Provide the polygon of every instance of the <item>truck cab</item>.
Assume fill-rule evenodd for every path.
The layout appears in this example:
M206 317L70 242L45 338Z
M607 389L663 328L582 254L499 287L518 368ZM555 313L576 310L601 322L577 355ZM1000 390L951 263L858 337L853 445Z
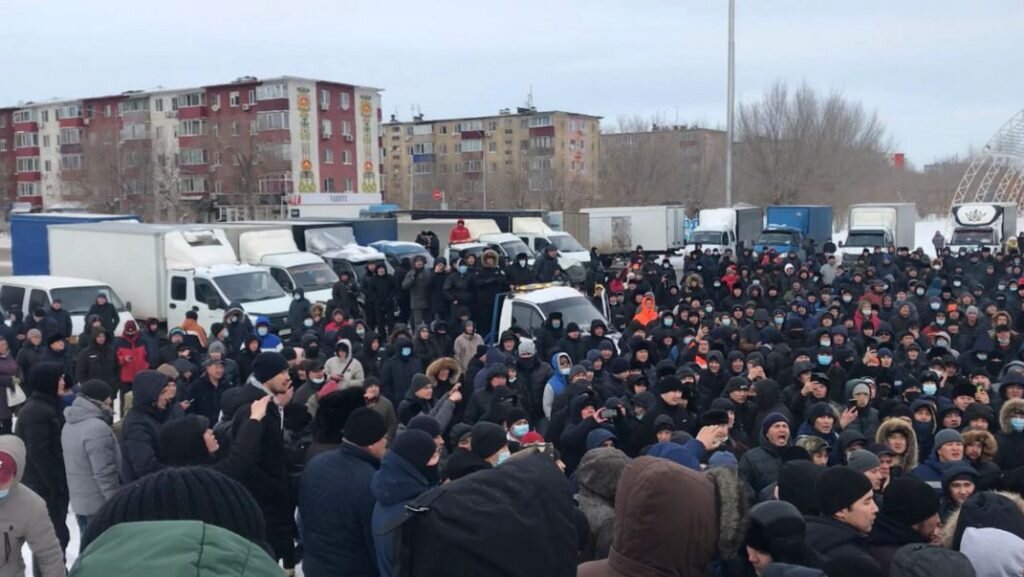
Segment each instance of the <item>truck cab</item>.
M268 317L272 330L282 337L290 334L291 328L288 323L287 312L291 300L282 288L265 269L248 265L234 265L227 264L186 270L169 270L167 326L178 326L184 321L186 312L190 310L196 312L202 325L208 327L215 322L221 322L229 306L236 304L241 305L254 324L258 316Z
M717 250L721 253L728 249L736 253L736 238L732 230L714 229L702 229L698 228L691 236L688 245L700 245L702 249L709 249L713 251Z
M114 334L121 335L126 321L134 320L128 306L109 285L96 280L66 277L28 275L0 277L0 307L6 313L20 312L26 318L39 308L48 311L54 299L60 299L62 307L72 318L72 335L66 335L73 345L84 330L86 315L100 293L105 294L118 313L119 323Z
M794 252L803 257L803 250L802 246L804 239L804 235L800 230L782 227L774 227L763 230L756 240L754 248L755 252L761 254L769 250L774 249L777 253L782 254Z
M889 246L895 246L895 240L889 231L882 229L855 229L849 231L846 240L839 243L838 251L844 263L855 262L861 255L865 249L873 253L875 248L885 249Z
M575 289L555 283L542 283L515 287L510 292L499 295L496 300L494 312L496 332L489 337L493 338L514 326L522 330L529 338L537 339L550 313L562 312L564 324L577 323L583 332L588 332L593 320L602 320L608 326L608 308L607 301L602 295L600 311L593 301ZM608 335L617 345L619 337L618 333L609 332Z

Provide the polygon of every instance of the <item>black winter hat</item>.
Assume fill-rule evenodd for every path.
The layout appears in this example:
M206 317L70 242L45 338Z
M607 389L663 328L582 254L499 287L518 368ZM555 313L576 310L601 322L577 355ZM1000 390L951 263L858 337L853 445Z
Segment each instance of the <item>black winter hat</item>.
M502 448L508 444L506 430L498 424L482 421L474 425L471 434L471 451L482 459L486 459L499 452Z
M442 428L440 423L435 417L422 413L412 418L407 425L407 430L420 430L429 434L433 438L442 435Z
M720 425L728 425L729 421L728 411L716 409L710 409L702 414L699 419L700 423L700 427Z
M797 460L785 463L780 467L777 484L779 500L791 503L804 515L818 515L818 507L815 495L815 487L818 479L827 469L808 460Z
M260 383L264 383L289 369L288 362L283 355L272 351L267 351L259 354L252 363L252 373L254 378Z
M120 523L171 520L197 520L226 529L270 551L265 538L265 521L259 506L248 491L236 481L207 467L165 468L124 487L93 516L81 540L81 550L85 550L92 541L109 528Z
M996 493L988 492L976 492L968 498L961 507L955 530L952 548L959 550L964 532L967 528L994 528L1004 530L1024 540L1024 516L1017 504L1007 497Z
M96 379L89 379L82 384L80 388L80 395L94 401L101 402L105 401L111 398L113 394L110 386L102 380Z
M774 560L781 563L785 559L792 559L800 556L802 552L806 526L803 516L795 506L788 502L779 500L763 502L756 505L749 510L749 521L745 541L746 545L763 552L771 554Z
M672 375L668 375L660 378L657 382L656 390L659 395L674 391L684 392L684 386L680 379Z
M387 433L387 425L383 416L373 409L368 407L362 407L353 411L348 417L344 426L344 439L358 446L365 447L371 446L384 438Z
M48 347L49 346L59 341L64 341L66 337L63 334L57 333L48 337L46 341Z
M35 363L30 370L28 380L32 391L55 397L59 395L59 382L61 378L65 373L64 368L60 363L47 361Z
M427 464L436 453L436 446L433 438L425 431L413 429L407 429L396 436L390 450L395 454L417 469L423 475L427 477L429 468Z
M472 428L470 425L463 423L456 423L451 429L449 433L449 441L452 447L457 446L460 441L467 437L471 436Z
M818 480L816 484L816 491L819 509L822 515L830 516L841 510L851 507L857 501L872 491L871 481L863 474L845 466L836 466L825 471Z
M412 376L409 390L414 393L422 389L433 385L433 381L423 373L417 373Z
M210 424L206 417L194 415L186 415L180 418L170 419L160 427L159 438L161 450L160 461L167 465L177 467L207 464L211 459L203 437Z
M934 490L925 482L914 476L902 476L892 480L883 493L883 501L882 514L909 527L926 520L939 512L939 499Z

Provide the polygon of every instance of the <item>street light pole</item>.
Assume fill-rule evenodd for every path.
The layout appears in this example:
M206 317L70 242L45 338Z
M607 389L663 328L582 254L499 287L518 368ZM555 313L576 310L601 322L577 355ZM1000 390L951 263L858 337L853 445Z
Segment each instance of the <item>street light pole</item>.
M734 131L734 111L735 53L734 27L735 19L735 0L729 0L728 45L728 68L727 91L727 132L726 155L726 207L732 207L733 179L733 153Z

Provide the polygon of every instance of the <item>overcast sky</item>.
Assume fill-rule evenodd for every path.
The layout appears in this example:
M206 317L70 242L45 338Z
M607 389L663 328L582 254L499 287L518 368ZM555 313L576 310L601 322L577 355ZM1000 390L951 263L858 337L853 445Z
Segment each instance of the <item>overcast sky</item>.
M169 2L107 0L103 2L0 0L0 37L7 72L0 86L0 106L53 97L80 97L162 86L174 87L225 82L242 75L293 75L328 79L383 88L383 111L407 120L414 104L429 118L491 114L501 108L523 105L532 85L535 106L600 115L613 124L622 115L655 115L713 126L725 126L727 0L643 0L391 1L305 0L301 2L188 0ZM918 165L980 145L1024 105L1024 0L949 1L945 0L855 1L737 0L737 101L757 98L776 78L841 92L880 113L899 149Z

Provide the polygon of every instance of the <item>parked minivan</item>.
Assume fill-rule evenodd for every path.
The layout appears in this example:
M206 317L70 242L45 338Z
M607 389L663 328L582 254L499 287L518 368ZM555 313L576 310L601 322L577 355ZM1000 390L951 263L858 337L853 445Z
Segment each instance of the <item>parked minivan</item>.
M67 336L74 342L84 329L85 317L90 307L94 304L99 293L105 293L109 302L118 310L119 322L115 335L121 335L126 320L134 320L121 299L111 287L99 281L79 278L44 276L9 276L0 278L0 307L8 313L19 311L25 317L31 316L32 312L41 308L48 311L53 300L60 299L62 308L72 316L73 334Z

